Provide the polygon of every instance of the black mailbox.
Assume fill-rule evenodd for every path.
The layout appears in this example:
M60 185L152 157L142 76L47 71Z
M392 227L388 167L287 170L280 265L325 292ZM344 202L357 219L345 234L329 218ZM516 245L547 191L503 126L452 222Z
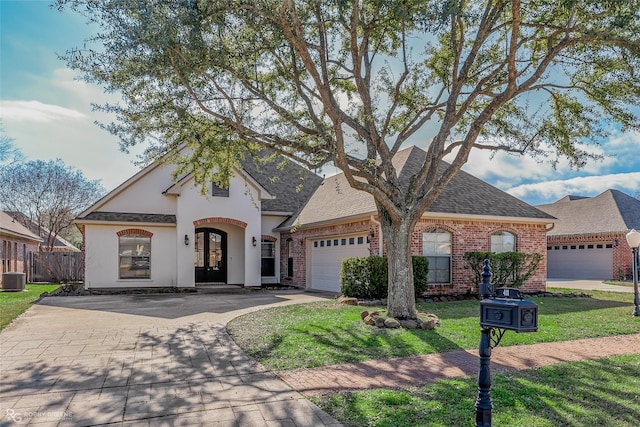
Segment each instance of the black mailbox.
M517 332L536 332L538 327L537 304L531 301L506 298L487 298L480 301L480 323L482 327L492 327L513 330Z

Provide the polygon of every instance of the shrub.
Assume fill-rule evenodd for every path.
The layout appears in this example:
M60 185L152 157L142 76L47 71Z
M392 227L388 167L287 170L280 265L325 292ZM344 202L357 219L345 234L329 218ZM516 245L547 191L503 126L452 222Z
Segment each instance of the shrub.
M427 289L428 285L427 275L428 276L429 265L428 258L423 256L412 256L413 275L414 281L414 286L416 298L421 297Z
M506 252L502 253L484 252L467 252L464 256L468 266L472 270L474 283L479 284L482 280L482 274L485 258L490 261L492 275L491 280L497 287L501 287L508 286L517 288L521 286L533 275L542 259L542 255L538 253Z
M346 296L364 299L379 299L386 298L388 293L388 265L386 257L374 256L368 257L358 257L346 258L342 260L340 279L341 293ZM427 287L428 261L426 257L414 256L412 260L414 279L414 285L416 297L421 297Z

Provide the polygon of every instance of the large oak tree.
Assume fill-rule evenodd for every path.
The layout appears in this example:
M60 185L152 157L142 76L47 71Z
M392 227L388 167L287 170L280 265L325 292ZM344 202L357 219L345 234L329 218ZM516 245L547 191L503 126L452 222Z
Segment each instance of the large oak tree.
M389 257L389 315L402 318L416 317L410 256L410 235L416 222L465 163L473 149L502 150L556 161L564 156L577 168L594 156L586 145L599 142L614 125L624 129L637 129L640 88L640 18L638 1L544 0L515 1L335 0L136 0L59 0L59 7L76 10L98 25L101 31L84 47L69 51L64 58L87 79L122 95L121 104L101 106L119 119L105 127L121 138L123 148L151 140L150 158L187 142L193 155L176 159L183 172L193 170L198 181L225 180L235 159L245 151L265 146L311 168L332 162L343 171L350 185L374 196ZM422 144L428 153L419 171L406 182L401 182L391 160L404 144ZM446 155L451 159L446 167L437 168ZM425 128L432 131L427 141Z

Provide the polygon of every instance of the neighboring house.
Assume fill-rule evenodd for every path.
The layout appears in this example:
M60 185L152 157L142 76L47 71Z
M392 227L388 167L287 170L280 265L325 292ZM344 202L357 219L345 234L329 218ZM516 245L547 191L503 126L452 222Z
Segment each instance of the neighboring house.
M0 250L0 257L2 264L2 273L11 272L20 272L29 274L30 270L29 261L33 252L37 252L42 239L17 221L6 212L0 211L0 239L1 243ZM27 281L31 278L27 276ZM0 284L2 280L0 276Z
M40 245L40 250L49 251L47 240L50 236L50 231L45 227L38 225L37 221L33 220L23 213L22 212L8 211L7 214L27 228L34 234L41 236L42 242ZM80 252L80 250L71 243L60 236L56 236L53 245L53 252Z
M631 250L626 241L626 234L632 229L640 230L640 201L620 191L610 189L594 197L567 196L552 204L540 205L538 208L557 218L556 226L547 235L548 277L562 279L609 279L631 276L632 260Z
M172 164L160 161L145 168L78 216L76 222L84 237L86 288L186 287L216 283L236 284L252 287L267 283L281 283L312 289L339 291L339 272L341 259L346 256L366 256L384 253L375 206L371 195L350 188L342 174L323 179L290 161L283 168L276 162L258 165L246 160L232 179L228 191L211 185L204 196L190 174L172 183ZM547 227L555 220L551 216L461 171L418 224L413 234L413 253L430 257L430 293L449 294L466 293L476 286L464 264L463 256L466 251L512 250L545 253ZM396 159L403 181L414 170L425 152L414 147L399 152ZM525 286L530 289L544 289L546 285L545 262Z

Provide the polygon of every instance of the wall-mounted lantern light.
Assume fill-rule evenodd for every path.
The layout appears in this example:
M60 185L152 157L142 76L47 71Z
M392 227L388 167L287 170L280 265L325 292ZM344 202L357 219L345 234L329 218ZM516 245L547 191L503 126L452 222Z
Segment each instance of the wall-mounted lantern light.
M254 247L257 246L257 241L255 236L253 237L252 238L252 244Z
M185 246L188 246L189 244L189 237L186 233L184 237L184 242Z

